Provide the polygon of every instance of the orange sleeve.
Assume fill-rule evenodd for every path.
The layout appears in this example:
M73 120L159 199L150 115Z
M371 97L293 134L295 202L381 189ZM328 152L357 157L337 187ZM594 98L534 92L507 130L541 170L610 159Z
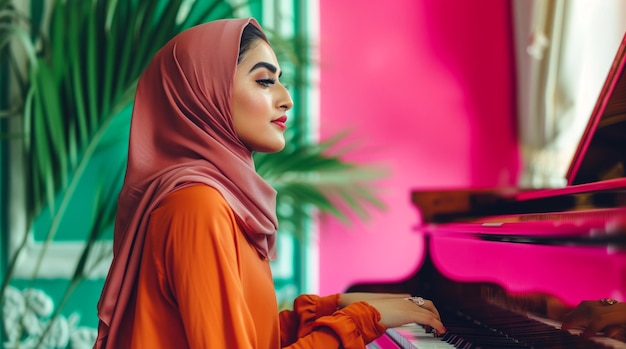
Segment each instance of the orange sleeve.
M281 337L281 344L283 348L295 349L316 348L332 348L361 349L368 343L379 337L385 332L386 328L380 324L380 314L376 309L364 302L354 303L342 309L337 309L338 295L323 297L311 295L303 295L294 300L294 310L285 310L280 313Z
M198 195L185 202L179 201L175 214L155 223L166 225L162 227L170 232L166 245L164 271L179 310L185 333L190 348L253 348L255 342L254 323L247 307L239 274L235 243L233 237L235 220L230 209L221 197L207 190L207 195Z
M321 297L314 295L302 295L296 298L294 302L294 309L281 311L279 315L281 334L281 343L293 343L299 338L311 332L313 321L319 317L332 314L338 308L339 294L335 295Z

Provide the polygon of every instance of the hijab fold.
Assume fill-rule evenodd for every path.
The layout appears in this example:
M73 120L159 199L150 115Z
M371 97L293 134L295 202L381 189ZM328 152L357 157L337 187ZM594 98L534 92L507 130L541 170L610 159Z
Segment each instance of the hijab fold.
M123 186L118 198L118 210L114 229L113 260L98 305L98 337L94 349L105 348L107 342L115 343L120 330L120 324L135 289L150 214L168 194L183 187L195 184L206 184L218 190L230 205L242 230L261 255L271 260L276 258L276 191L256 173L251 151L239 140L232 123L230 103L242 32L246 25L251 24L261 29L253 18L217 20L193 27L177 35L158 51L138 82L132 116L127 167Z

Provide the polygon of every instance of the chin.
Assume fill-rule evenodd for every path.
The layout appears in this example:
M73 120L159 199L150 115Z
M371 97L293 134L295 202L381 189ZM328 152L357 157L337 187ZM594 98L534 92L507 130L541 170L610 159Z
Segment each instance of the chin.
M265 151L263 152L270 153L276 153L282 151L284 149L285 145L283 142L281 145L269 148Z
M253 152L268 153L274 153L279 152L283 150L285 146L285 142L283 138L281 141L278 141L274 143L257 144L256 146L252 147Z

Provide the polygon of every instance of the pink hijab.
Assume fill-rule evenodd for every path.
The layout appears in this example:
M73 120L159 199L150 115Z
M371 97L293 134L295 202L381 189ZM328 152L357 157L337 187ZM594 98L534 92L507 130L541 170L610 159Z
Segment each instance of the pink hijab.
M123 187L119 196L113 248L114 256L98 305L98 338L94 348L103 348L107 341L115 343L114 337L118 335L120 322L135 288L150 213L166 195L177 189L196 183L207 184L219 190L233 210L240 226L261 255L269 259L275 259L277 220L275 210L276 191L256 173L251 151L239 140L232 123L230 106L233 80L236 69L240 40L244 27L250 23L262 29L253 18L218 20L193 27L177 35L156 54L138 82L131 124L127 169Z

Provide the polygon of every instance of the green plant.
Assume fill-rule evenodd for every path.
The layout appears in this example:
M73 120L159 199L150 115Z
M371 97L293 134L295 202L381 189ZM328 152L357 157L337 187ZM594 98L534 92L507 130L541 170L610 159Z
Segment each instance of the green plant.
M350 221L349 212L354 212L361 219L367 219L367 203L378 209L383 209L384 205L377 197L372 187L372 181L385 176L386 172L379 166L367 166L343 160L344 150L334 148L343 138L343 134L321 142L298 145L287 145L284 150L277 154L255 153L256 171L269 182L277 191L277 198L279 222L290 222L292 214L307 216L311 213L309 209L314 208L323 213L327 213L339 219L347 225ZM280 209L282 205L287 205L292 209L285 212Z
M172 37L186 28L212 19L233 17L235 8L224 1L67 0L54 2L47 22L31 21L28 15L18 12L10 1L0 1L0 50L6 52L9 43L13 43L12 54L4 56L19 92L2 116L20 118L22 127L16 132L22 141L26 223L28 232L43 211L50 215L51 221L44 235L44 246L31 279L36 279L43 257L58 231L62 220L68 213L68 204L77 193L79 182L85 178L87 166L96 155L110 147L105 135L115 121L128 116L124 111L132 102L137 79L155 52ZM318 144L304 142L294 136L285 152L273 154L255 154L257 169L279 192L278 204L296 202L299 217L309 215L311 206L346 220L347 211L353 210L365 217L364 203L372 203L380 208L381 204L368 186L369 180L379 176L381 172L343 161L340 156L328 152L334 140ZM84 229L84 247L66 291L52 315L53 320L75 288L98 262L110 255L101 251L94 252L94 246L112 227L115 218L117 194L125 165L123 161L102 171L102 178L92 191L92 219ZM9 260L0 289L0 304L4 299L18 258L28 242L28 233ZM283 50L282 57L289 57L296 63L306 61L297 51ZM38 339L40 346L54 322L50 320ZM295 216L279 211L280 222L287 222ZM277 38L281 48L286 49L289 39ZM27 56L27 63L25 67L18 56ZM48 23L44 28L39 23Z
M49 209L52 220L45 239L46 246L52 241L63 217L90 160L104 147L103 136L115 118L120 117L120 111L131 103L137 79L155 52L177 33L193 25L212 19L232 16L233 8L220 1L194 2L189 9L182 5L188 2L181 0L163 2L99 0L91 1L70 0L55 2L51 10L48 27L43 30L28 22L35 34L28 41L21 27L27 16L14 11L10 2L3 2L3 12L13 14L11 30L3 33L3 42L7 42L12 34L19 35L21 45L28 54L29 63L26 74L15 74L22 92L17 102L23 119L22 128L26 198L26 220L31 225L44 208ZM97 239L111 225L114 214L109 214L107 222L100 222L101 218L95 215L91 226L98 230L87 235ZM106 200L94 201L97 212L114 212L115 199L114 194ZM14 60L15 72L20 72ZM14 262L9 263L9 271Z

